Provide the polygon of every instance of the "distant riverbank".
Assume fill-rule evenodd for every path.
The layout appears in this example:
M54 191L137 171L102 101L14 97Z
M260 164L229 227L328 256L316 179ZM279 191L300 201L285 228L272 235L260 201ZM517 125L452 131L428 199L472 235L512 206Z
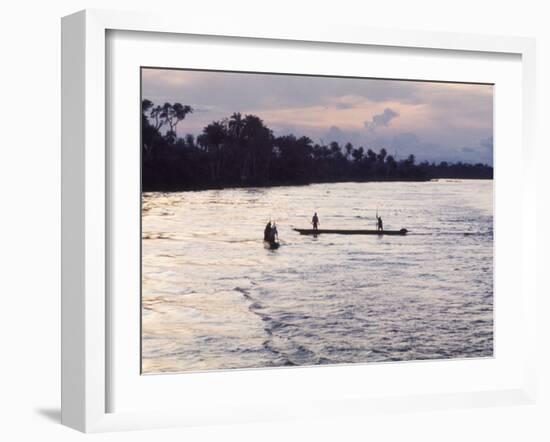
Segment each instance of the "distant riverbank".
M404 183L438 181L447 181L487 180L491 180L494 178L468 178L446 177L439 177L435 178L401 179L388 179L384 180L378 179L326 181L302 182L286 182L255 184L235 184L215 185L189 186L157 187L148 187L142 186L142 192L164 192L201 191L215 190L234 189L259 188L271 188L293 186L306 186L318 184L333 184L358 183L356 184L367 183L402 182Z
M151 101L144 99L142 119L142 186L145 191L170 191L302 185L317 183L368 182L421 182L439 178L458 179L492 179L494 169L490 164L442 161L438 163L425 161L419 162L413 153L397 157L381 147L376 151L369 147L355 146L350 143L340 144L336 141L316 143L308 137L291 134L276 136L257 115L242 115L236 112L227 118L208 125L198 137L189 134L182 139L177 136L175 126L180 119L173 120L171 112L181 111L181 119L193 110L188 106L165 104L164 108L154 107ZM161 133L157 118L164 118L171 129L165 133Z

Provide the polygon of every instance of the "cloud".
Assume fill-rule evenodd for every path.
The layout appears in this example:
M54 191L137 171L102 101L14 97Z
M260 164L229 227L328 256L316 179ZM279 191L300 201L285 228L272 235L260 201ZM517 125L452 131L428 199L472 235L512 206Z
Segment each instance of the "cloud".
M343 103L338 103L334 106L339 109L350 109L354 108L354 105L350 103L341 102Z
M405 133L400 133L394 136L383 136L374 138L371 142L369 146L376 150L384 148L399 160L406 158L409 154L414 154L418 161L440 162L442 161L455 162L484 163L492 165L492 150L486 151L477 144L455 147L447 143L440 143L431 141L414 133L407 132Z
M323 143L329 143L335 141L341 145L343 145L349 142L356 146L361 145L364 140L361 136L361 134L355 131L343 130L336 126L331 126L327 132L319 136L319 140Z
M228 117L234 112L258 115L278 135L290 133L308 136L316 142L325 141L351 142L356 146L375 149L383 147L401 157L413 152L419 160L477 161L492 162L493 102L493 85L353 78L202 71L143 69L142 95L156 103L177 102L190 105L196 110L177 127L180 136L190 133L197 135L210 122Z
M479 145L474 144L469 146L462 147L461 152L464 154L461 158L462 161L477 163L483 163L491 165L493 164L493 136L490 136L483 138L479 141Z
M340 143L345 141L347 137L344 131L342 131L339 127L335 126L331 126L326 134L326 140L323 140L329 142L335 141Z
M464 161L485 163L491 165L493 164L493 136L487 136L489 137L483 138L479 141L479 145L469 146L463 147L461 151L465 154Z
M374 115L370 121L365 121L364 124L365 128L370 132L374 131L380 127L388 127L389 123L400 114L390 108L385 108L383 112L379 114Z
M493 136L490 136L480 141L480 145L488 150L492 151L494 143L493 142Z

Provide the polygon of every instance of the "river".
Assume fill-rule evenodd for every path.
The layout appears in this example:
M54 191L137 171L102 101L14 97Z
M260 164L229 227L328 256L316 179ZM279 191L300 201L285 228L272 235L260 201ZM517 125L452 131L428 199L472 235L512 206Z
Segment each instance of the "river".
M493 355L493 181L441 180L429 182L334 183L303 186L233 189L143 194L142 233L142 372L150 373L262 367L479 357ZM374 228L377 209L387 229L408 228L407 236L355 236L339 235L301 236L291 227L309 227L313 212L318 212L322 228ZM263 247L263 228L270 218L276 221L282 246L274 251Z

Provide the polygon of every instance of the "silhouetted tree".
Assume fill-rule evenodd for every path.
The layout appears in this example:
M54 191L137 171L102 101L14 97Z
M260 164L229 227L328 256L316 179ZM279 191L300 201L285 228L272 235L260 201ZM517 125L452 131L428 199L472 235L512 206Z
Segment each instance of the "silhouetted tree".
M377 156L375 152L371 149L369 148L367 151L367 158L368 162L373 163L377 160Z
M377 158L378 162L383 163L386 157L387 153L386 149L382 148L379 152L377 156Z
M223 156L222 144L226 140L227 136L226 128L224 124L218 121L210 124L203 129L203 134L199 138L198 142L207 151L209 162L210 175L213 182L218 183L220 182L221 174L222 170Z
M363 159L364 155L364 151L363 147L359 147L359 148L353 150L352 155L353 158L355 162L361 162Z
M166 103L160 106L145 98L142 102L142 190L178 190L191 188L196 189L229 186L262 186L274 184L304 184L318 182L393 180L424 180L436 178L493 178L493 168L487 165L443 162L439 164L424 162L417 164L414 155L398 161L383 148L376 153L372 148L355 147L347 142L342 148L337 141L315 143L308 137L291 134L276 137L258 116L233 113L230 117L208 124L196 138L191 133L182 138L177 135L178 124L193 112L189 105Z
M397 163L393 156L389 154L386 158L386 168L387 172L386 173L386 177L389 178L394 176L397 169Z
M330 150L333 157L338 157L336 156L341 155L341 149L339 145L336 141L332 141L330 144Z
M351 155L353 151L353 145L349 142L347 143L346 143L344 147L345 149L346 154L346 158L350 158Z

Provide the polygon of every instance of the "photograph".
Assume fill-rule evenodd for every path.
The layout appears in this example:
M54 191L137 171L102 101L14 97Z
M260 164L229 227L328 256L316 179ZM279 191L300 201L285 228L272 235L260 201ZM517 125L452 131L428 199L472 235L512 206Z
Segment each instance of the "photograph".
M150 374L456 359L493 357L494 215L493 156L494 83L465 83L431 80L354 77L282 73L222 71L141 66L140 120L141 124L141 294L141 351L141 374Z

